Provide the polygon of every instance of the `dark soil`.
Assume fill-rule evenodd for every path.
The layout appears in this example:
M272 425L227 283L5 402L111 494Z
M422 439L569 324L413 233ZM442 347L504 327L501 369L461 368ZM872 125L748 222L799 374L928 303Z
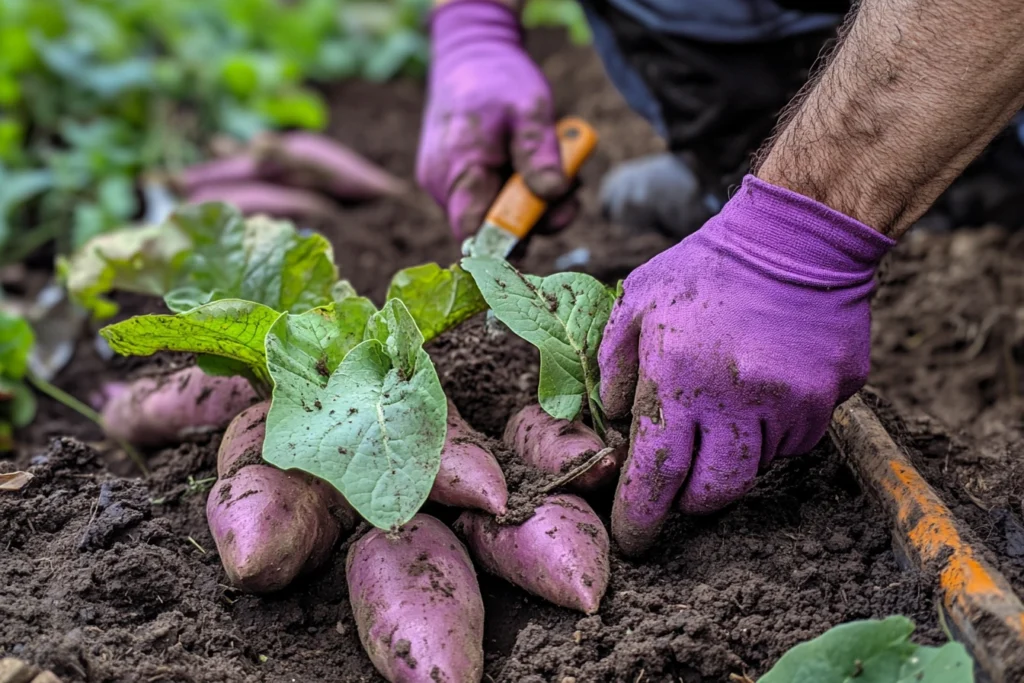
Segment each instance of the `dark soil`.
M30 461L35 478L22 492L0 496L0 650L49 668L70 681L346 681L377 680L359 645L346 597L343 544L327 568L280 595L264 598L242 595L227 588L204 517L206 486L199 482L213 476L216 439L164 451L152 458L153 477L144 482L108 475L100 455L77 440L62 439ZM494 578L482 577L487 610L488 673L498 681L623 681L726 681L730 673L760 674L787 648L845 620L903 612L919 621L925 641L938 639L929 589L919 578L898 569L880 513L865 500L831 446L825 444L812 456L786 462L766 476L752 495L730 512L704 520L674 520L655 554L639 564L614 559L611 585L599 616L587 617L545 604ZM472 366L523 399L529 398L512 379L537 372L534 358L524 353L510 358L476 342L483 323L475 321L434 350L438 364L458 376L472 348ZM516 400L486 388L487 383L448 384L447 389L463 414L507 410Z
M991 227L945 234L913 233L888 261L874 305L874 348L871 386L892 404L888 414L890 426L915 458L915 463L960 518L966 520L995 554L995 562L1020 594L1024 594L1024 408L1020 391L1020 365L1024 359L1024 232Z
M359 644L347 599L344 575L345 542L322 571L271 597L246 596L227 587L205 519L205 499L214 465L218 436L152 454L150 479L123 478L128 468L115 451L99 453L83 441L107 448L94 428L45 400L40 421L22 437L26 447L0 471L27 467L37 476L21 492L0 494L0 656L11 654L52 669L66 681L354 682L379 680ZM613 559L611 584L599 615L587 617L544 603L495 578L480 576L487 610L487 674L492 681L725 683L732 674L760 675L789 647L843 621L901 613L916 619L922 642L941 641L931 589L921 578L896 566L885 521L827 441L806 457L781 462L735 507L713 518L672 520L653 554L638 563ZM1011 369L1020 357L1020 281L1008 258L1021 250L1006 234L963 255L951 247L959 237L922 236L921 246L911 240L892 263L878 301L874 384L898 407L937 418L912 417L902 433L931 478L991 544L1009 573L1020 506L1020 470L1008 469L1020 449L1020 416ZM631 235L600 220L595 181L613 164L659 147L648 127L626 109L588 50L552 50L536 46L548 74L558 86L559 109L589 118L603 136L596 157L584 170L583 216L561 235L534 239L523 267L539 274L555 270L555 259L572 248L589 247L588 272L613 281L669 244L659 235ZM430 199L416 193L407 199L346 209L344 222L327 227L343 275L379 302L392 271L429 260L450 264L459 252ZM478 319L430 347L446 389L467 422L491 437L499 437L511 413L532 399L538 374L534 349L514 338L489 336ZM404 178L411 178L423 93L418 83L348 84L334 92L334 134ZM174 368L182 358L103 361L87 336L59 385L86 399L103 379ZM525 472L510 472L509 481L524 496L533 484ZM993 301L1011 312L983 326ZM945 401L962 401L965 386L973 398L965 412ZM154 304L130 300L124 312L137 312ZM608 502L596 501L595 508L606 517Z

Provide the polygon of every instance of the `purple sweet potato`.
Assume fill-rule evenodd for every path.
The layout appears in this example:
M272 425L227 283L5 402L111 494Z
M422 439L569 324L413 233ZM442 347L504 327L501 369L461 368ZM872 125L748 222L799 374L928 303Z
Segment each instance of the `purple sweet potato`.
M218 481L207 499L207 517L222 563L232 584L248 592L264 593L282 589L300 575L316 568L328 557L341 533L351 531L356 521L355 512L334 488L317 478L297 470L285 471L263 463L261 456L269 401L255 405L238 415L225 432L218 454Z
M256 142L255 149L265 173L288 184L322 191L341 199L352 200L366 200L383 196L400 194L406 190L405 183L354 151L327 137L303 131L295 131L281 134L267 134Z
M516 452L522 461L540 470L554 474L565 474L602 452L606 453L585 472L571 480L566 487L579 492L587 493L608 488L614 483L624 460L625 453L623 448L608 448L596 433L581 423L553 418L538 404L532 404L522 409L508 422L504 435L504 443Z
M361 641L371 660L385 678L393 683L475 683L481 680L483 669L483 646L484 608L474 568L465 547L445 525L433 517L418 514L395 535L376 528L354 543L348 553L346 569L350 600Z
M185 168L169 178L170 187L180 195L189 195L209 185L250 181L256 181L261 179L261 173L258 161L254 155L245 153L208 161Z
M440 469L428 499L442 504L457 507L479 509L495 515L505 514L508 495L506 482L499 464L492 454L481 446L483 438L462 419L454 405L449 400L446 443L441 454Z
M100 393L101 412L104 428L109 435L140 446L153 447L178 442L193 434L223 429L238 414L258 399L249 382L239 377L215 377L207 375L197 367L190 367L162 377L145 377L129 383L112 383L105 386Z
M518 526L501 526L489 515L467 511L460 516L455 526L465 537L471 553L486 570L524 589L558 605L592 614L597 611L609 581L609 537L599 518L584 500L573 494L550 495L530 519Z
M330 219L337 216L337 208L333 203L321 196L309 191L262 182L248 181L248 182L208 184L187 195L188 203L198 204L206 202L223 202L236 206L243 215L265 214L280 218L305 219Z

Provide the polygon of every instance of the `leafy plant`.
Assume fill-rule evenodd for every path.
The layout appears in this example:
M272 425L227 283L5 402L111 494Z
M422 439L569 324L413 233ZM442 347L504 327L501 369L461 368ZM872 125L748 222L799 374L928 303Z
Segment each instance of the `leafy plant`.
M28 323L22 318L6 314L0 311L0 452L11 450L13 446L13 430L28 425L35 416L36 404L34 395L29 387L23 381L28 371L29 356L34 343L34 335Z
M181 210L143 240L128 237L112 251L86 251L65 262L64 275L80 295L95 302L113 286L163 296L174 314L137 316L100 330L114 351L137 356L172 350L199 354L199 365L209 374L245 376L262 396L271 396L263 458L282 468L301 468L333 484L368 521L384 529L396 528L412 517L426 499L438 470L446 432L447 404L436 371L423 346L426 338L419 325L435 336L484 308L484 302L469 275L456 266L445 270L434 264L408 269L394 278L387 303L379 310L338 276L330 245L319 236L300 237L290 223L241 218L225 205L209 204ZM139 259L153 271L138 271ZM100 243L109 246L113 236L105 236Z
M7 0L0 4L0 248L4 260L15 260L54 237L63 253L131 219L139 209L134 180L146 169L170 171L199 160L210 137L221 132L246 140L265 130L290 127L323 129L328 109L321 95L306 83L352 77L385 80L405 71L422 74L428 49L420 27L430 0L355 1L351 0L131 0Z
M587 404L597 432L603 436L603 413L598 392L599 387L598 348L614 302L614 293L590 275L576 272L557 273L544 278L520 273L505 260L486 257L470 257L462 259L462 267L472 275L483 297L497 318L518 335L536 346L540 352L539 402L546 412L558 419L575 420Z
M300 236L291 223L255 217L245 220L236 209L220 202L181 207L159 226L125 228L93 239L70 257L58 260L58 272L73 299L100 320L115 314L118 307L106 296L114 290L161 296L172 311L181 312L212 301L233 298L261 303L276 310L301 311L331 302L338 279L329 243L320 235Z
M426 500L440 465L440 454L446 437L447 401L430 358L422 348L423 337L404 304L396 298L367 319L362 340L336 361L345 347L357 340L353 332L362 320L357 316L337 316L335 311L306 313L324 321L285 321L267 336L268 366L275 382L273 401L268 415L264 459L282 468L297 467L322 478L336 486L363 517L379 528L396 528L413 517ZM308 352L314 343L324 350L315 358Z
M798 645L785 654L771 670L760 679L758 683L845 683L849 681L860 683L974 683L973 663L961 643L951 642L939 648L916 645L909 639L916 626L903 616L893 616L882 620L857 621L837 626L815 639Z

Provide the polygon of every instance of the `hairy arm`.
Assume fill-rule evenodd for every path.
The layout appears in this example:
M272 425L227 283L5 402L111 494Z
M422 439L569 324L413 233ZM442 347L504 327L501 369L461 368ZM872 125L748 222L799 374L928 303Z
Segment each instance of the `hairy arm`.
M1024 3L1002 0L863 0L844 28L836 51L786 112L772 141L761 154L755 173L761 179L811 197L894 238L900 237L1008 122L1024 102Z

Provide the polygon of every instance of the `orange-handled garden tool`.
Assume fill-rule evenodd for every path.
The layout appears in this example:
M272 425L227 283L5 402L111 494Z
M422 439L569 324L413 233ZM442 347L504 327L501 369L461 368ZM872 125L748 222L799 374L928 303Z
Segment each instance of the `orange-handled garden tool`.
M530 191L521 175L517 173L510 177L489 210L479 231L463 243L463 253L468 256L490 256L504 259L519 242L527 236L547 209L547 203ZM584 119L577 117L566 117L559 121L556 128L560 149L563 170L571 181L596 146L598 137L596 132Z

